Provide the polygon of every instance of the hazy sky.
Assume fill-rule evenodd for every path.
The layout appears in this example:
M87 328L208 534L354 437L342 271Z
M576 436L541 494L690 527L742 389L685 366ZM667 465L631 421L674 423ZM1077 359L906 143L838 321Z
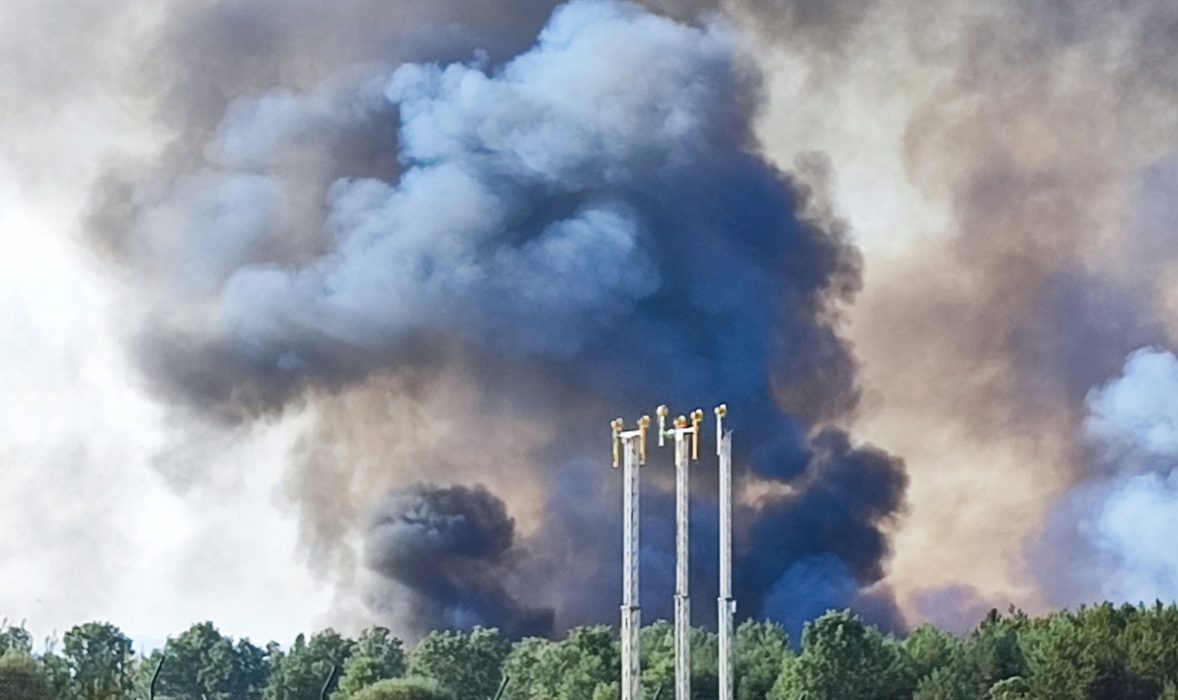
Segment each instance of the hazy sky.
M235 435L209 432L203 444L174 444L173 432L159 406L146 396L115 335L125 302L118 281L103 273L80 240L78 219L96 157L103 138L90 142L95 152L69 153L70 166L39 182L29 182L27 163L6 159L0 172L0 321L5 332L0 347L0 416L5 427L0 437L4 484L0 491L0 616L25 621L38 637L59 633L84 619L110 619L138 638L158 640L198 619L226 620L237 634L285 639L316 624L315 615L328 607L329 592L314 583L297 555L291 519L283 514L276 488L297 419ZM166 484L157 465L174 454L219 462L218 480L182 497ZM63 127L40 136L79 144L81 135Z

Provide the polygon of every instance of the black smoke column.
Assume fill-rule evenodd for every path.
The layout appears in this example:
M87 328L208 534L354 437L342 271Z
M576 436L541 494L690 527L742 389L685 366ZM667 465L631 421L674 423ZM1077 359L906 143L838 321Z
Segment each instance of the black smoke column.
M423 485L386 495L373 511L366 526L365 565L384 579L392 596L374 598L376 608L392 600L406 609L399 618L426 632L430 625L465 629L476 625L497 626L512 637L552 634L553 610L526 607L505 591L502 582L520 553L515 547L515 522L508 516L503 502L483 488L458 486L442 487Z

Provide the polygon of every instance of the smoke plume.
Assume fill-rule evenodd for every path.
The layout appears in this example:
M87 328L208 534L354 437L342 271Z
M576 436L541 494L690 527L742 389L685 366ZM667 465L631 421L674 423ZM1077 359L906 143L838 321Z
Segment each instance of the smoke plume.
M1172 3L1046 2L928 3L885 1L829 4L838 41L811 41L824 33L801 23L807 3L728 4L764 31L762 65L769 66L769 115L760 128L768 155L785 164L807 150L826 150L836 175L836 200L857 230L870 266L850 318L849 336L861 361L865 402L849 424L856 434L903 454L909 469L911 510L898 537L889 578L913 618L922 604L967 582L984 602L1003 608L1011 602L1033 610L1085 601L1055 594L1076 571L1070 566L1049 567L1024 554L1027 543L1052 526L1049 514L1094 469L1083 433L1086 394L1116 372L1126 356L1140 346L1174 344L1174 234L1173 181L1167 173L1178 134L1174 97L1175 53L1164 48L1174 42L1178 10Z
M741 561L747 572L743 578L742 600L763 601L760 611L786 623L792 634L800 633L802 622L854 600L860 587L882 580L889 544L879 525L902 508L907 480L900 460L874 448L854 449L844 432L829 428L817 434L812 441L810 461L803 478L794 484L797 490L767 508L756 519L754 542L764 543ZM874 614L877 623L893 627L901 625L898 614L884 606L865 606L864 615Z
M515 526L502 501L483 488L420 486L388 494L372 511L365 529L365 562L369 569L381 575L386 586L375 589L371 605L380 613L386 604L402 608L391 615L396 619L420 621L416 628L431 625L465 629L478 625L498 625L511 637L552 634L553 611L527 608L504 591L502 580L510 575L513 561L519 554L515 549Z
M796 621L847 600L888 620L897 601L906 617L968 628L988 606L1038 609L1114 597L1176 596L1169 559L1148 545L1167 525L1173 460L1151 446L1163 413L1111 399L1165 384L1161 349L1178 347L1177 5L1169 0L1131 2L707 0L577 3L558 10L555 0L115 1L9 0L0 11L0 174L11 274L2 303L17 321L5 390L21 409L0 454L14 483L10 520L86 513L100 576L81 596L38 540L14 544L9 590L59 623L99 613L125 578L151 577L159 597L183 581L193 611L222 595L266 551L283 573L282 521L265 501L273 471L289 460L280 492L293 506L312 571L337 590L334 623L394 622L404 634L472 619L532 629L531 607L553 611L552 627L617 618L617 480L603 464L606 420L668 402L678 411L727 399L738 432L740 612ZM495 569L497 588L455 577L435 599L378 562L399 561L399 539L382 552L366 525L422 483L486 493L515 525L508 548L469 560L471 571ZM673 571L667 455L656 453L647 475L643 561L647 617L666 614ZM168 497L143 497L144 513L170 512L171 536L138 545L115 491L96 501L81 484L141 483L153 467ZM714 560L715 515L708 469L697 470L696 559L704 573ZM207 506L232 491L235 513L259 509L249 547L218 547L237 520ZM76 271L72 222L89 188L88 240L108 267ZM114 329L154 401L149 403L101 335ZM266 610L310 610L296 585ZM445 548L434 551L441 579L468 560ZM136 600L117 614L166 624ZM77 402L79 376L102 400ZM43 480L61 472L78 482L63 490ZM205 533L197 550L183 540L186 526ZM142 571L123 566L128 550L142 556ZM209 579L207 551L225 559ZM28 341L23 318L45 332ZM693 589L710 598L712 576Z
M901 461L822 425L847 417L859 400L854 358L840 335L843 310L860 288L861 259L829 205L820 157L792 176L760 157L753 122L763 99L761 76L732 26L715 19L688 25L623 2L581 0L557 8L531 48L511 58L532 14L503 27L504 7L437 34L450 4L409 6L410 24L370 17L373 35L347 42L333 35L313 51L332 71L290 55L301 33L265 17L266 2L192 10L181 36L165 37L172 56L190 55L191 31L218 37L225 69L183 72L160 113L181 135L157 159L112 169L96 190L91 220L101 246L158 299L133 337L133 350L156 393L203 417L231 423L264 419L306 405L319 420L293 465L287 489L300 509L304 541L344 592L361 587L372 614L412 635L434 626L499 625L519 634L614 618L619 584L616 480L603 463L611 416L636 417L662 401L684 410L725 400L733 407L743 498L738 570L743 613L797 619L818 609L794 606L825 587L824 605L846 605L882 578L890 550L885 533L902 507L906 479ZM645 563L659 582L671 572L671 552L655 530ZM649 520L669 521L666 472L653 471ZM669 588L650 606L652 615L668 612ZM715 537L697 541L704 561L714 557ZM700 521L714 519L714 503L702 497ZM227 13L240 36L217 33ZM276 52L264 61L256 53L259 40ZM362 556L351 536L364 522ZM702 596L716 584L701 573ZM822 576L797 574L820 565Z
M1166 351L1144 348L1129 356L1119 377L1090 392L1086 401L1085 438L1092 451L1092 472L1067 494L1052 513L1041 549L1045 552L1066 552L1073 560L1066 565L1072 575L1054 580L1051 592L1059 599L1087 601L1099 598L1146 604L1171 598L1178 585L1178 561L1167 546L1168 534L1178 522L1176 467L1178 463L1178 417L1173 398L1178 390L1178 358Z

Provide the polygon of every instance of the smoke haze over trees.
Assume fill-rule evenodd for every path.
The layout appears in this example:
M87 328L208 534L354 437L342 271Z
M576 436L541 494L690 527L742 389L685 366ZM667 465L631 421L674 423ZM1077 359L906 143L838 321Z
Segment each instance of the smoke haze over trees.
M609 627L574 628L562 639L528 638L512 643L492 629L432 632L408 650L384 628L369 628L352 640L329 630L297 638L288 649L272 642L262 649L246 641L223 637L211 623L196 624L147 657L131 657L128 640L112 625L90 623L66 632L76 643L34 654L27 631L11 627L0 634L0 696L17 700L121 700L144 696L153 673L159 668L156 698L181 700L317 700L325 685L333 700L488 700L507 677L505 700L610 700L619 697L619 647ZM971 632L958 636L925 625L900 638L882 632L848 611L829 611L809 623L792 647L784 629L777 623L746 621L736 630L736 697L740 700L1028 700L1032 698L1083 698L1093 700L1169 700L1178 690L1178 668L1173 661L1178 642L1178 607L1158 605L1150 607L1102 605L1033 618L1015 610L1005 616L992 610ZM643 682L648 694L673 682L672 626L661 621L643 629ZM716 639L701 628L692 632L693 697L716 697Z
M1178 558L1166 545L1176 513L1178 451L1178 207L1178 5L1167 0L1046 2L739 0L505 0L177 1L11 0L0 13L0 226L13 234L0 239L0 387L10 399L0 410L0 528L15 535L0 544L0 608L68 621L138 611L127 627L161 636L162 620L203 619L214 605L228 625L332 626L350 633L381 623L412 645L434 630L497 626L511 640L615 621L620 593L619 481L608 467L608 419L728 402L737 434L737 590L740 615L780 621L796 641L806 619L847 606L888 633L931 621L959 631L1010 603L1035 612L1105 599L1131 603L1178 598ZM644 486L643 603L647 619L668 614L673 573L669 455L656 452ZM694 593L715 597L715 480L706 460L694 473ZM1032 678L961 669L932 673L921 698L961 692L1019 698ZM327 638L292 646L289 688L311 688L321 658L347 645ZM221 639L215 655L254 659L217 681L256 689L263 650ZM869 662L846 673L883 676L896 651L855 628ZM593 668L609 661L598 637L580 635ZM798 666L784 688L823 687Z

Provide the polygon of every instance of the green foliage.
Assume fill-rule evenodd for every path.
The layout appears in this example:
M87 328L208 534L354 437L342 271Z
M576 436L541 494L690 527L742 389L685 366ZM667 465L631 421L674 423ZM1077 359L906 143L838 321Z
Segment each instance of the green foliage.
M659 620L639 631L640 646L640 663L642 671L642 684L652 697L659 687L664 688L661 700L666 700L673 694L674 682L674 626L665 620Z
M220 698L230 698L234 700L259 700L268 682L269 668L266 651L258 648L246 640L235 641L222 635L210 621L195 625L168 642L166 661L160 669L157 690L159 696L180 700L196 700ZM145 689L162 655L157 651L141 666L139 685Z
M532 638L521 641L512 650L504 664L503 672L511 678L504 696L508 700L534 700L559 697L572 665L578 661L569 647L560 642ZM572 682L577 685L584 685L583 680L579 679Z
M999 681L1025 674L1027 670L1025 656L1019 638L1030 630L1028 618L1019 611L1011 610L1009 616L1003 617L996 610L992 610L965 644L962 662L968 671L985 690Z
M802 653L785 663L782 673L769 696L773 700L797 700L802 698L852 700L890 700L911 697L916 687L915 675L906 652L901 644L866 625L849 611L829 613L806 625L803 634Z
M40 657L41 666L52 690L52 697L62 699L71 697L71 675L69 663L64 657L56 654L51 651L48 651Z
M1032 700L1033 696L1029 685L1026 680L1019 676L1015 676L995 683L988 693L990 700Z
M920 681L916 691L913 696L913 700L976 700L983 696L978 688L978 682L973 676L962 671L961 667L955 666L946 666L935 669Z
M613 681L607 684L600 684L596 687L590 700L620 700L621 696L621 686L619 681Z
M30 633L22 626L10 626L0 630L0 656L11 650L23 652L30 655L32 651L32 639ZM0 621L0 627L3 627L4 623Z
M407 663L402 641L392 636L387 628L377 626L364 630L356 641L351 655L344 666L340 681L338 698L343 699L352 697L359 691L380 681L398 678L405 674Z
M280 654L274 645L268 647L270 655L273 659L270 680L263 695L264 700L317 700L324 685L335 669L343 668L352 651L353 642L329 629L314 635L308 642L302 634L298 636L288 653ZM337 681L328 691L334 691Z
M674 626L667 621L659 620L640 631L640 654L643 686L651 699L661 686L662 690L661 700L666 700L674 695ZM716 698L718 689L717 642L715 635L700 629L693 629L690 637L691 657L691 680L693 700L710 700Z
M950 665L955 657L961 653L961 642L952 635L925 624L912 631L904 641L903 644L911 662L914 674L922 681L932 675L935 670Z
M772 622L744 622L734 638L737 700L1178 700L1178 606L1157 604L1149 607L1103 605L1031 619L1015 609L1004 615L992 610L973 632L961 638L926 626L898 640L867 625L849 612L831 612L805 626L800 654L792 652L783 628ZM316 700L334 667L342 670L339 680L327 688L333 700L491 700L505 672L511 679L504 700L620 700L620 648L609 626L573 628L562 640L525 639L513 644L493 629L431 633L407 656L402 644L385 628L371 627L354 641L329 630L307 638L300 635L286 651L274 642L261 649L246 640L233 641L208 622L197 624L170 640L159 686L159 700ZM22 627L0 627L0 700L142 700L162 652L135 659L129 639L111 624L89 623L67 631L60 645L50 640L41 654L34 654L31 636ZM661 700L673 698L674 629L661 620L641 630L644 698L650 700L661 687ZM717 639L699 628L691 633L693 700L717 697Z
M233 659L233 671L230 684L231 696L234 700L258 700L263 697L265 689L269 683L271 668L271 653L268 648L263 650L247 640L238 640L234 648Z
M0 698L7 700L52 700L55 696L49 680L42 665L24 649L12 646L0 656Z
M690 636L691 680L692 695L693 700L711 700L718 697L719 680L718 675L718 640L716 635L702 629L692 628Z
M351 696L352 700L453 700L453 695L441 688L435 681L419 678L398 678L382 680L359 690Z
M992 687L1008 679L1019 678L1026 672L1026 666L1020 642L1020 635L1029 630L1029 622L1023 614L1015 611L1008 617L1004 617L993 609L974 632L963 641L931 628L922 628L912 633L905 642L916 674L921 680L913 700L971 700L988 697Z
M1119 608L1106 604L1095 608L1082 609L1074 613L1059 613L1036 625L1031 633L1025 634L1023 640L1033 695L1048 700L1064 700L1094 698L1116 698L1126 700L1154 700L1163 689L1162 676L1144 677L1134 673L1127 660L1134 656L1165 656L1164 652L1153 650L1132 651L1126 647L1131 644L1134 648L1149 644L1153 639L1136 631L1132 634L1126 633L1140 624L1139 619L1145 612L1130 606Z
M168 654L167 661L161 669L158 686L160 695L181 700L201 700L202 696L213 697L227 693L233 665L232 661L233 649L231 640L225 639L210 622L195 625L168 643L167 648Z
M533 700L556 685L559 680L551 675L556 666L548 662L549 658L555 654L554 648L557 643L546 639L538 638L526 638L515 644L504 663L503 672L512 679L505 692L505 700Z
M1178 609L1174 606L1164 606L1158 601L1151 609L1142 609L1141 614L1133 615L1121 634L1127 672L1153 686L1165 689L1178 683Z
M539 639L526 639L515 645L504 666L511 680L505 697L509 700L582 700L586 698L617 698L620 694L620 651L609 627L599 626L572 629L564 641L556 642ZM650 697L660 685L665 688L663 697L669 697L674 677L673 626L661 621L641 631L644 674L644 684ZM693 697L714 698L717 692L717 643L714 635L699 629L691 631ZM768 684L777 674L781 660L777 657ZM751 643L754 628L750 628L744 635ZM784 634L780 642L784 646Z
M456 700L487 700L498 690L504 663L510 651L511 644L501 636L498 630L477 627L469 633L448 631L433 632L424 638L410 656L408 666L410 675L434 680L442 687L452 692Z
M608 684L618 677L620 666L620 650L614 642L611 629L606 626L574 628L564 640L553 646L553 653L547 654L543 661L547 664L546 675L550 678L555 677L556 682L550 686L551 694L536 694L536 698L550 698L554 700L572 700L592 697L599 685Z
M766 700L786 660L792 657L787 634L781 625L769 621L759 622L750 620L743 623L736 629L733 641L733 655L735 659L735 692L737 700Z
M77 700L122 700L130 697L134 686L134 667L131 641L116 627L107 623L92 622L72 628L63 636L63 655L69 674L69 694Z

